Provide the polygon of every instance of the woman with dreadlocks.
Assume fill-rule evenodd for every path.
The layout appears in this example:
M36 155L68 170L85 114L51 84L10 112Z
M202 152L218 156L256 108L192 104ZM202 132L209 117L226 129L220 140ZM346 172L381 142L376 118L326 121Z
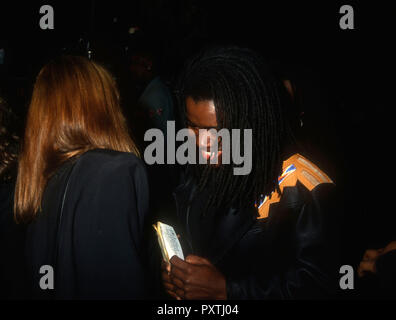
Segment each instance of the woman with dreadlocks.
M289 103L289 97L284 85L273 76L269 67L257 54L247 49L232 47L221 47L204 51L188 62L180 77L177 90L180 109L186 125L198 136L199 129L252 129L252 169L248 175L234 175L235 164L223 164L219 150L219 164L189 165L183 176L183 183L174 191L181 228L181 239L187 256L185 261L173 255L169 264L162 262L162 280L167 293L177 299L295 299L333 296L338 285L337 232L334 228L336 218L335 199L335 185L325 173L299 153L284 112ZM210 146L212 139L197 139L197 146L201 152Z

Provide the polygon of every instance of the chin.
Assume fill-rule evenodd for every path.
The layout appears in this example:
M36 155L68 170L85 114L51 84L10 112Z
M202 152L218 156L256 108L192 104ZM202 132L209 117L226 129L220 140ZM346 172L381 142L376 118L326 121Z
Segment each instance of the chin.
M202 149L200 149L200 154L203 159L205 159L207 164L210 165L217 167L218 166L221 164L222 155L222 151L218 151L217 154L213 152L214 153L211 153ZM217 156L217 164L215 163L211 164L210 161L214 161L214 160Z

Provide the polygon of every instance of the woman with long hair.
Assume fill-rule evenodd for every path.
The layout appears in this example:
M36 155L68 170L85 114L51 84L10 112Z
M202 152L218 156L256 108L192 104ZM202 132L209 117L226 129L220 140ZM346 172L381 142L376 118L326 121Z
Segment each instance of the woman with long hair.
M83 57L63 56L52 61L42 68L34 85L19 162L14 201L15 220L28 223L26 247L27 268L31 282L33 298L80 299L140 299L146 297L146 281L143 248L143 230L148 210L148 187L145 169L134 143L128 133L127 125L120 108L119 95L114 79L103 67Z

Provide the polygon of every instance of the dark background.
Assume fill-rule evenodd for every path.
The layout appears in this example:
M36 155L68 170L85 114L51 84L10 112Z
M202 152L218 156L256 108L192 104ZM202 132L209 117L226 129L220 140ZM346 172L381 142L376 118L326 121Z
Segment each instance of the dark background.
M393 147L392 119L395 61L395 11L387 1L342 2L338 1L206 1L184 0L92 1L14 1L0 4L0 48L5 48L5 64L0 66L0 90L21 120L21 132L34 78L41 66L51 58L62 53L84 53L89 40L96 60L104 64L114 73L121 83L127 67L127 56L134 44L134 35L127 34L131 26L138 26L150 40L160 58L162 74L171 82L186 58L206 44L234 44L255 49L277 65L284 76L293 80L299 90L301 111L304 111L304 126L301 132L311 156L338 185L345 213L345 221L339 221L344 227L345 264L357 265L365 247L382 247L395 237L395 212L391 208L393 193L392 181ZM355 30L341 30L339 26L340 8L344 4L352 5L355 13ZM53 5L55 30L41 30L39 8L45 4ZM133 107L125 103L124 108Z

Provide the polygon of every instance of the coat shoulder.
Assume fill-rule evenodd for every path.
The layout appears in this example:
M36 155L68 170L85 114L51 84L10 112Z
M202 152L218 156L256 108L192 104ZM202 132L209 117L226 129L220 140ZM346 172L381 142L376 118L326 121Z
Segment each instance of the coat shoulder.
M137 170L144 170L144 164L142 160L132 153L126 152L121 152L112 150L104 149L95 149L86 152L77 159L76 164L79 167L77 171L81 171L89 173L105 174L110 172L114 173L132 169Z
M330 179L326 173L322 171L319 167L309 160L298 153L292 156L283 162L283 171L281 175L278 179L279 186L282 193L285 188L296 187L297 185L301 185L312 193L318 188L322 188L322 186L334 186L334 182ZM259 215L259 219L268 217L271 204L278 203L281 199L281 195L275 190L271 195L263 197L263 199L258 207Z
M316 187L322 184L334 184L327 174L323 171L315 164L303 156L297 153L295 154L284 162L283 167L284 173L286 179L289 174L293 178L288 180L291 181L287 183L285 178L285 182L283 187L296 185L296 182L299 181L303 185L310 191L311 191Z

